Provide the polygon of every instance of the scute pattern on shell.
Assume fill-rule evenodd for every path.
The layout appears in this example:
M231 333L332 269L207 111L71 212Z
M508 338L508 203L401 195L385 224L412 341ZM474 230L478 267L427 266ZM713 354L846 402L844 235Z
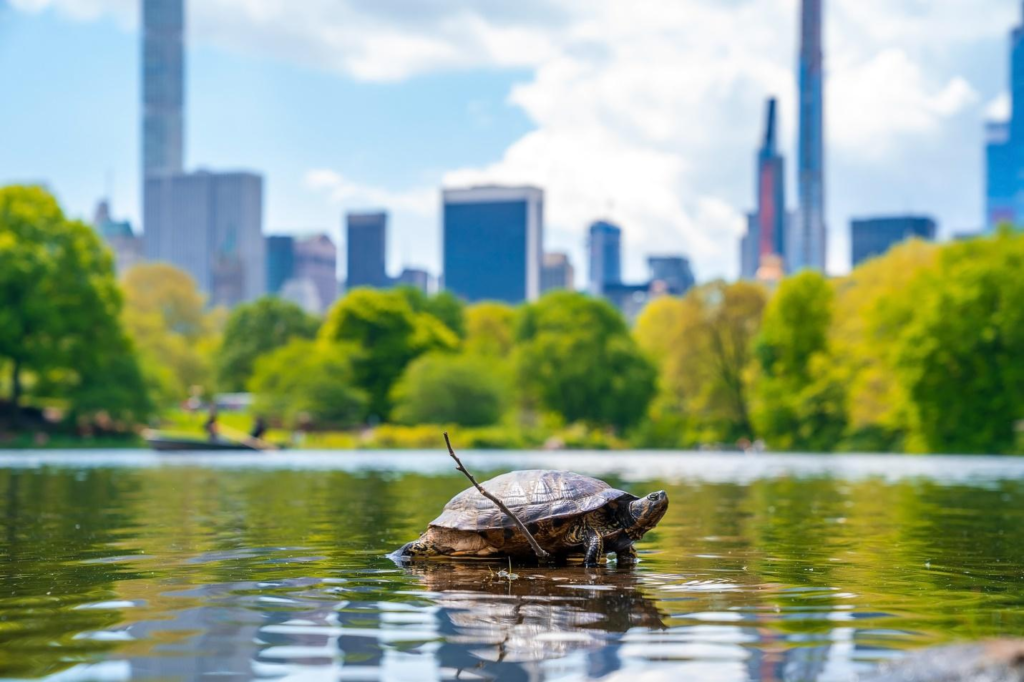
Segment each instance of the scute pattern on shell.
M589 513L619 498L637 499L632 495L613 488L603 481L567 471L543 470L522 470L502 475L481 483L486 490L500 499L526 524L549 519L569 517ZM457 495L445 506L442 514L429 525L467 531L479 531L514 527L514 522L498 509L496 505L477 491L473 486Z

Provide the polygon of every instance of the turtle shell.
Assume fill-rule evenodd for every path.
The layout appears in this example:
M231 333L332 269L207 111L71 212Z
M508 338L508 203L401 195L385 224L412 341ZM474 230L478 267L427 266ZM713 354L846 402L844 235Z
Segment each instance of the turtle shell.
M588 513L621 498L636 500L635 496L612 487L600 480L571 472L552 470L524 470L507 473L481 483L483 488L499 499L526 524L536 523L543 520L576 516ZM429 525L465 531L479 531L513 527L515 522L507 516L490 500L485 497L473 486L450 499L441 514Z

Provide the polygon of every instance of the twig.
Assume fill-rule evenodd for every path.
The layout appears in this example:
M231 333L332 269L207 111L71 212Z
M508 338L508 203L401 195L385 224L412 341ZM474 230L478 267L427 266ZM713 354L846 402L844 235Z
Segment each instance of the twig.
M523 522L498 498L487 491L476 481L474 477L464 466L452 448L447 431L444 433L444 438L450 455L457 464L457 470L463 473L477 490L485 497L497 505L502 512L512 519L516 526L524 535L538 558L543 559L547 558L551 555L541 547Z

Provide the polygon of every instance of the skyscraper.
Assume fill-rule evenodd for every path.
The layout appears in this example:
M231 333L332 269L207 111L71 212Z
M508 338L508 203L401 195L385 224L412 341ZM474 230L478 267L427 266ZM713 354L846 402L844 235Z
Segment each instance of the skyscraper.
M188 174L153 175L147 178L145 186L145 250L147 259L167 262L188 272L196 282L200 290L209 295L212 304L230 306L257 298L266 291L266 246L262 231L262 211L263 181L261 175L245 172L216 173L202 171Z
M608 285L616 285L622 282L621 267L621 228L608 221L599 220L589 226L588 235L589 272L588 274L589 290L593 296L603 296Z
M936 234L936 224L933 218L922 216L888 216L863 219L855 219L851 221L851 262L854 267L865 260L883 254L896 244L914 237L930 241L934 241Z
M659 283L666 293L671 295L680 296L684 294L695 285L695 278L688 258L681 256L665 255L661 256L649 256L648 263L651 273L652 283Z
M575 285L575 274L573 266L566 253L545 253L543 259L541 289L542 293L558 290L573 290Z
M536 300L540 296L543 235L543 190L534 187L483 186L463 189L450 189L442 191L444 288L469 301L492 300L514 303Z
M319 303L317 312L324 313L332 306L337 297L338 288L337 273L337 252L334 242L326 234L320 234L294 241L294 278L307 279L314 283Z
M777 149L777 111L775 98L769 98L767 102L764 138L757 154L755 183L757 194L757 210L748 219L748 231L741 245L741 278L753 280L763 257L774 254L783 258L787 252L787 231L786 226L784 160Z
M386 248L387 214L383 212L366 212L364 213L349 213L346 218L347 228L347 253L346 290L362 287L387 288L391 284L386 272Z
M143 184L148 176L181 173L184 162L184 0L142 0L142 164Z
M294 237L283 235L266 236L266 249L267 263L266 267L267 279L267 294L279 294L285 282L293 277L295 269Z
M826 231L825 216L823 90L822 0L801 0L799 71L798 192L799 202L797 220L785 260L792 271L807 268L824 271L826 262Z
M986 127L986 178L985 225L988 230L993 230L1000 222L1010 222L1019 226L1024 224L1024 26L1016 26L1011 33L1010 85L1011 113L1009 121L997 121L988 123Z

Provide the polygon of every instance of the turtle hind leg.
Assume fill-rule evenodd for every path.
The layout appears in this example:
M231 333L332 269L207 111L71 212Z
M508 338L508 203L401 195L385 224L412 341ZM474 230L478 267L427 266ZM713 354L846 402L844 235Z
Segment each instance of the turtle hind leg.
M587 528L584 540L585 553L584 566L589 567L595 567L599 565L600 560L604 554L603 539L597 531L591 528Z
M634 546L631 544L616 553L617 565L622 566L635 565L638 560L637 552Z

